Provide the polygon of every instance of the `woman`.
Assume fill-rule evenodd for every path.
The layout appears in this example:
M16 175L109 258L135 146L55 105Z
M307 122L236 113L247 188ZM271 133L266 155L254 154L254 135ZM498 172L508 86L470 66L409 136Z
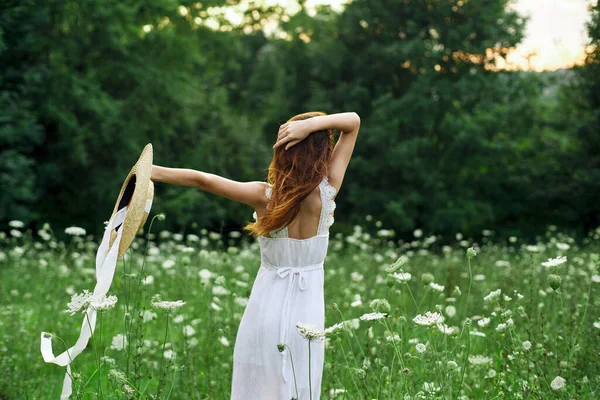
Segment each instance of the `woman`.
M312 342L310 349L310 386L308 374L309 353L307 343L295 328L298 322L324 328L323 262L327 253L330 226L333 222L334 199L339 191L355 144L360 125L360 118L356 113L350 112L327 115L321 112L309 112L295 116L280 126L268 175L268 182L237 182L213 174L187 169L178 169L153 166L151 180L195 187L253 207L255 221L244 228L258 238L261 250L261 264L237 333L233 358L232 399L288 400L294 398L309 400L312 387L312 399L319 399L324 359L324 343L320 341ZM341 134L334 147L334 130L340 130ZM290 363L290 350L294 366L293 372Z

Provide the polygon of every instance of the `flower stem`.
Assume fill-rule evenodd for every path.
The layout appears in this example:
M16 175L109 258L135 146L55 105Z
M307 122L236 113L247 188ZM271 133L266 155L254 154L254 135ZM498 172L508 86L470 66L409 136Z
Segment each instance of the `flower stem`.
M157 398L160 398L161 385L163 380L162 375L162 368L163 364L165 347L167 338L167 335L169 331L169 319L170 313L166 313L166 323L165 336L163 342L162 350L162 354L160 355L161 359L159 373L159 381L157 389Z
M311 340L309 340L308 343L308 360L309 366L308 364L309 374L309 388L310 400L312 400L312 385L311 366L311 348L310 343L311 345Z
M289 352L292 369L293 373L295 389L296 393L296 398L299 399L299 394L297 384L295 371L292 354L290 347L286 344L284 342L284 346L288 348L288 352Z

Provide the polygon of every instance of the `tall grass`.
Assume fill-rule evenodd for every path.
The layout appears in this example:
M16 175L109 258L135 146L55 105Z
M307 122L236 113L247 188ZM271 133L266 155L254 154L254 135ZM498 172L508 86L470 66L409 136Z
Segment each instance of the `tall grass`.
M325 359L321 398L352 399L393 399L596 398L600 389L600 297L600 229L580 243L550 227L535 243L522 243L519 238L497 239L489 230L476 242L458 235L448 246L440 244L440 238L417 231L411 241L398 241L390 230L378 229L368 223L348 236L332 235L325 265L326 326L342 322L343 329L325 336ZM88 348L73 361L74 399L159 398L229 399L233 349L236 332L260 262L259 245L235 232L225 235L203 230L186 235L162 231L138 236L125 258L120 259L110 293L120 298L115 308L100 313L96 330ZM58 335L53 346L60 352L75 342L82 321L79 314L72 317L64 312L72 294L94 287L96 241L91 237L74 235L68 242L58 242L48 225L41 233L20 230L22 234L0 234L0 398L58 398L65 369L42 361L38 332L44 330ZM169 300L184 300L185 305L167 310L154 307L156 293ZM291 362L293 371L310 367ZM382 318L359 318L374 313L384 314ZM567 261L547 262L563 255Z

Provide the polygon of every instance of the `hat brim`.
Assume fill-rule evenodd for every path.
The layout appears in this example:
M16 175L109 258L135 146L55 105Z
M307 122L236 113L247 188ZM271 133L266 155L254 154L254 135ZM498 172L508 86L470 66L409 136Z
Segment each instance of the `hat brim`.
M127 206L127 214L122 225L115 227L111 233L110 245L111 247L117 235L119 229L123 230L118 253L119 258L125 253L147 220L150 210L145 210L146 200L153 200L154 190L154 186L151 180L151 175L153 160L153 150L152 146L149 142L144 148L139 158L128 174L124 181L122 186L112 214L109 221L113 218L118 211Z

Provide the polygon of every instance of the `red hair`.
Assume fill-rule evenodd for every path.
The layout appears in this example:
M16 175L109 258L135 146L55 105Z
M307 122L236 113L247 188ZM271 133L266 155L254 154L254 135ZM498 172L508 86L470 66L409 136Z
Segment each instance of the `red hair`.
M298 214L301 202L316 188L327 173L334 145L334 129L326 129L311 133L303 140L285 151L285 144L276 148L269 167L267 180L272 186L271 198L266 213L255 222L251 222L243 229L248 231L254 236L270 236L270 232L288 225ZM312 117L326 115L324 112L315 111L298 114L287 121L305 120Z

